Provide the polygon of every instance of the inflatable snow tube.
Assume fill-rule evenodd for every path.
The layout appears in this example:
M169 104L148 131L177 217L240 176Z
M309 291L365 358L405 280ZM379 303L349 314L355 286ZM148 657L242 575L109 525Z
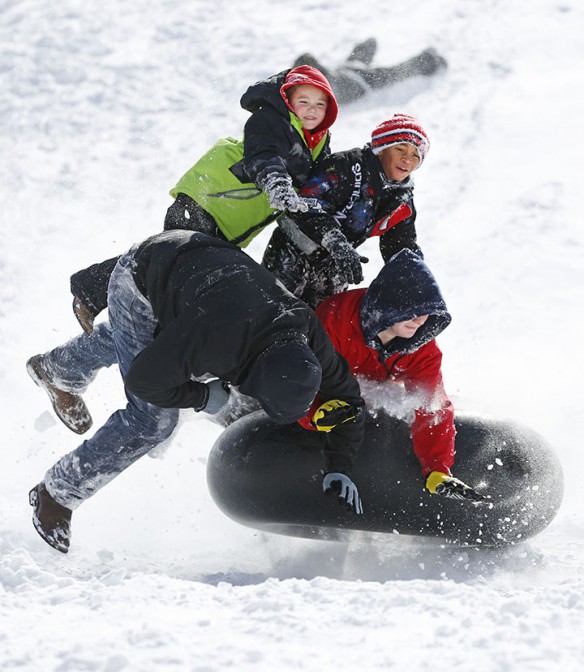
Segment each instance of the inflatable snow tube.
M350 530L438 537L448 542L476 546L501 546L519 543L541 532L556 515L563 497L563 476L560 464L549 445L534 431L515 422L466 413L456 414L456 476L491 497L487 503L475 504L429 494L423 486L420 467L413 453L408 425L382 412L369 413L366 420L364 444L355 461L353 476L363 500L364 514L359 517L339 504L334 496L325 496L322 491L323 456L322 451L323 433L307 431L296 425L278 426L259 410L237 421L222 433L212 448L207 465L207 480L213 500L227 516L244 525L274 533L312 538L343 539Z

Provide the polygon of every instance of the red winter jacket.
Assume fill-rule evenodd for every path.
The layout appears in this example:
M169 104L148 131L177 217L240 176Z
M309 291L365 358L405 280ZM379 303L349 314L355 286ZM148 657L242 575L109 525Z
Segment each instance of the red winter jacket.
M454 409L444 389L441 368L442 354L434 339L410 354L395 354L381 361L377 352L366 344L359 322L359 308L366 289L356 289L332 296L320 304L316 312L337 351L345 357L351 368L352 373L374 381L388 380L403 383L408 394L419 395L427 400L415 412L415 418L411 430L414 451L421 465L424 478L434 470L449 473L454 461L454 444L455 440ZM320 402L316 399L307 417L300 420L300 424L307 429L314 429L310 421Z

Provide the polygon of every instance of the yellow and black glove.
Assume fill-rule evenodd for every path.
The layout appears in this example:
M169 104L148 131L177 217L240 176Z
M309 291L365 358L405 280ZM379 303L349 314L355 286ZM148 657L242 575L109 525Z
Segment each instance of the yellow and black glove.
M325 402L317 409L312 418L312 424L318 431L329 432L337 426L354 420L358 417L359 410L347 402L342 400L334 399Z
M434 471L428 475L426 482L426 488L430 493L439 495L454 499L471 501L474 502L479 502L487 500L487 496L483 495L459 479L442 472Z

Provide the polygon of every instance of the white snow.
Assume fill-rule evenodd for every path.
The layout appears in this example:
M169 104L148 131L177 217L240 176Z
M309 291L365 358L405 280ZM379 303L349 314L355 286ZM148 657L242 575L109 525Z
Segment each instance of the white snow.
M286 0L159 2L4 0L0 3L0 161L2 241L0 252L0 368L3 432L0 484L0 665L2 670L108 671L385 670L575 671L584 669L584 517L582 509L584 282L580 155L583 144L580 96L584 60L583 5L575 0L421 0L417 1ZM50 349L77 333L68 286L71 272L125 250L130 244L160 230L173 183L218 136L239 135L246 116L237 103L248 84L289 66L296 55L309 50L328 64L342 60L356 42L373 35L380 43L376 64L396 63L433 44L449 60L449 70L437 79L411 81L343 108L333 130L335 151L364 144L375 124L397 111L418 115L431 135L432 148L417 178L418 236L455 319L441 338L446 385L457 407L513 418L540 432L555 448L567 478L564 503L553 523L535 539L504 550L463 549L397 535L356 536L349 546L266 535L231 522L214 505L205 486L205 460L219 429L189 413L161 459L143 459L74 513L72 550L66 557L50 549L33 530L27 492L59 456L75 448L79 439L52 417L46 396L28 378L24 365L30 355ZM117 370L102 372L85 397L98 427L124 400ZM366 245L368 283L381 267L376 243ZM268 238L262 234L249 251L258 259Z

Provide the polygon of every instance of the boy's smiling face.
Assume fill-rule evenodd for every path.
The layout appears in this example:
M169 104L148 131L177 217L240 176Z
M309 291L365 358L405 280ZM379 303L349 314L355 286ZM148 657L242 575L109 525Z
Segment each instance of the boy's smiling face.
M418 150L414 145L407 143L401 143L388 147L380 152L378 156L385 174L389 180L400 182L407 178L420 164L421 160L420 154Z
M316 87L305 84L293 86L287 95L290 106L296 115L302 122L304 128L311 131L318 127L323 121L327 110L328 102L328 96L322 91Z

